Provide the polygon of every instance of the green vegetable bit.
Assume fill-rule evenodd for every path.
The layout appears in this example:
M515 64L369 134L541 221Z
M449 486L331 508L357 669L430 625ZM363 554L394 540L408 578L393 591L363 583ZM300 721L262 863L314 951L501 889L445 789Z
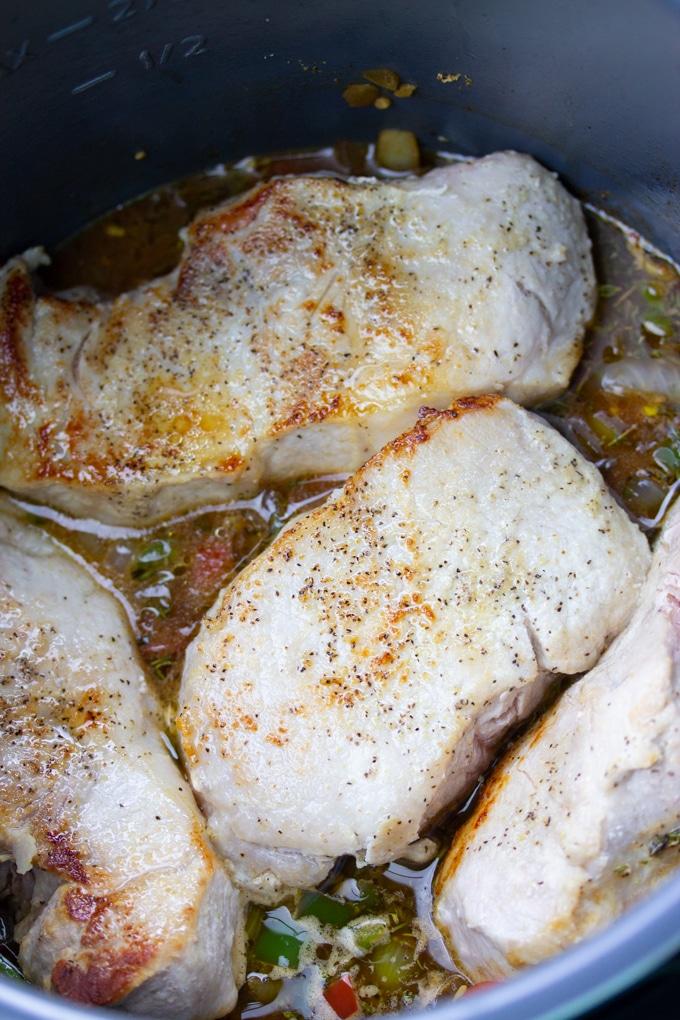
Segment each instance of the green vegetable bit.
M388 925L384 919L377 917L365 916L357 919L348 925L350 931L357 949L362 952L368 952L382 940L386 937L389 931Z
M158 679L162 681L166 679L171 668L174 665L175 657L170 655L165 655L155 659L150 662L150 665Z
M673 448L666 446L659 446L653 453L653 459L656 465L660 467L664 473L675 477L680 471L680 457L677 451Z
M375 982L380 989L390 993L399 991L411 976L410 972L414 966L416 942L414 937L405 933L400 937L394 937L387 943L376 948L370 958L370 962L375 976Z
M140 551L136 558L135 564L132 569L132 577L137 580L145 580L154 575L169 559L172 553L172 545L168 540L159 538L151 541Z
M669 338L673 336L674 332L674 327L672 321L666 316L659 314L651 314L646 317L642 324L643 331L646 333L658 338Z
M338 886L334 890L335 895L358 905L362 913L368 911L374 912L381 909L381 899L377 885L370 880L350 878L345 880Z
M281 907L263 913L259 908L251 908L246 925L246 932L253 942L253 955L263 963L294 969L298 968L300 949L307 937L305 930L296 926L287 908Z
M308 917L314 917L323 923L339 928L344 927L357 916L360 904L320 893L309 891L300 893L295 916L299 918Z
M621 287L608 283L598 285L598 290L599 296L603 298L609 298L614 296L621 291Z
M649 847L650 856L653 856L670 847L676 847L680 846L680 828L676 828L665 834L656 835L650 842Z
M23 981L23 975L17 966L12 963L4 956L0 955L0 974L7 977Z
M652 454L654 463L661 469L663 473L673 479L680 477L680 434L675 427L669 427L667 434L667 438L665 442L654 450Z

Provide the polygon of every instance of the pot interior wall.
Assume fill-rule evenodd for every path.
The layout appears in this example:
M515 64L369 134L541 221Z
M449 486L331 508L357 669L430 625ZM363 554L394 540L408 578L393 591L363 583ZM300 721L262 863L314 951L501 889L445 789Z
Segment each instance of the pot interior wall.
M382 126L414 129L423 143L475 155L507 146L530 152L557 171L572 188L612 210L675 257L680 258L680 112L680 7L660 0L572 0L568 4L499 0L339 0L327 5L314 0L221 0L89 0L89 7L80 0L7 0L0 12L0 87L3 97L0 156L3 162L1 258L38 242L49 247L107 209L161 183L222 160L234 160L248 154L327 144L340 138L372 139ZM350 109L341 97L343 88L374 66L388 66L419 86L415 97L395 101L389 110Z

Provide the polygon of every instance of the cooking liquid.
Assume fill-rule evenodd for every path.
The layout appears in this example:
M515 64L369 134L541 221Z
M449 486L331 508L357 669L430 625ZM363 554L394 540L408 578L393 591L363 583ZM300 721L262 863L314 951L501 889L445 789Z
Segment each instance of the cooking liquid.
M340 860L320 889L305 891L272 909L251 906L246 922L247 977L232 1018L337 1016L322 994L340 975L349 973L363 1013L394 1011L409 1005L422 1006L441 995L459 994L467 982L453 966L431 919L431 880L438 860L469 805L439 824L420 864L401 862L382 867L358 867L352 858ZM566 395L538 409L601 469L607 483L635 519L653 535L680 481L680 276L677 267L625 228L590 207L585 210L593 243L600 297L583 358ZM105 527L83 530L80 524L43 508L31 507L34 519L66 546L123 602L151 682L165 704L170 739L184 651L219 590L267 545L290 517L321 502L345 477L335 477L292 480L287 487L263 490L256 498L194 513L145 530ZM110 213L64 244L42 275L46 287L57 292L84 286L111 297L173 269L183 248L177 233L200 209L236 195L258 181L277 174L319 172L396 176L376 166L373 147L343 142L333 149L244 161L232 167L219 167L162 188ZM444 154L424 154L422 170L455 158Z

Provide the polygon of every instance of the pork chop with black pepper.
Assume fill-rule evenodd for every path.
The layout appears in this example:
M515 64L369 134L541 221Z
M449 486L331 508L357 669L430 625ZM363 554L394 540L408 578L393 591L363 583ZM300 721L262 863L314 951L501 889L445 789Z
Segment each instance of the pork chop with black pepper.
M236 991L232 958L234 935L241 918L241 900L211 846L188 785L162 740L156 707L145 683L134 642L118 602L22 514L3 501L0 510L0 860L4 879L10 864L20 886L22 913L15 930L23 973L29 981L84 1004L116 1006L151 1017L202 1020L224 1016L236 1003Z
M198 216L188 229L184 254L176 272L111 301L95 302L35 294L29 269L41 259L38 251L11 261L0 274L0 485L75 516L142 525L203 505L254 494L263 484L318 474L350 472L408 425L419 405L445 407L458 396L498 391L526 405L554 396L566 387L579 358L584 329L594 309L595 285L589 242L581 208L554 177L528 156L503 153L439 168L417 178L391 180L288 177L262 183L235 200Z
M478 779L505 732L535 709L552 677L584 671L629 620L649 564L648 541L608 493L596 468L542 420L503 398L480 397L459 401L446 411L424 410L416 425L377 453L323 506L293 524L221 593L187 653L180 694L179 730L188 773L220 849L255 892L319 880L334 858L348 853L376 864L400 857L433 819L463 796Z
M591 672L575 683L540 721L510 750L492 774L472 817L457 835L436 883L435 917L462 969L475 981L504 977L524 966L538 962L603 928L679 868L680 864L680 502L671 513L655 549L653 564L633 619Z

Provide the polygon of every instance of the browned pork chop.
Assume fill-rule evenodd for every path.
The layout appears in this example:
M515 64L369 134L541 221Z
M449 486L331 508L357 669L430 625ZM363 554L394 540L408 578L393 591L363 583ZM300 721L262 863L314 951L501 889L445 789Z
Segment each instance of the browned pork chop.
M71 514L116 523L148 523L199 505L253 493L262 482L321 473L350 472L405 427L421 404L445 407L457 396L500 391L527 405L563 390L580 355L582 334L593 309L595 290L589 243L581 210L553 176L527 156L503 153L434 170L420 178L389 181L311 177L275 179L200 217L190 226L181 265L175 273L110 302L90 303L34 294L25 258L11 261L0 275L0 484Z
M591 672L573 685L555 706L507 755L491 776L474 815L457 836L439 876L436 894L436 918L462 968L474 981L500 977L545 958L606 925L680 866L680 504L676 504L657 546L652 567L632 621Z
M188 786L163 743L151 697L147 691L134 644L117 601L40 531L23 521L3 501L0 511L0 862L11 863L23 880L29 910L16 929L24 975L33 983L83 1003L116 1006L165 1020L207 1020L227 1014L236 1002L231 946L241 909L239 897L211 847Z
M294 523L221 594L187 653L180 695L179 729L190 777L220 848L254 889L318 880L335 856L352 853L376 864L399 857L438 813L462 796L479 777L504 732L534 709L554 674L584 671L629 619L649 563L648 541L610 497L597 471L569 443L537 417L503 398L483 397L457 402L450 411L425 411L416 426L380 451L325 505Z

